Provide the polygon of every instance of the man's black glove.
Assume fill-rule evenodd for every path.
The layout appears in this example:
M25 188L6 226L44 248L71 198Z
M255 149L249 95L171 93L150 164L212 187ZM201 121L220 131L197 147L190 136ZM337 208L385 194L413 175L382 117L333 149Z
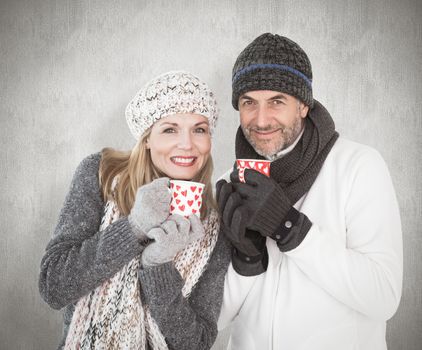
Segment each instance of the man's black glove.
M222 231L233 245L232 263L234 268L239 274L247 276L258 275L266 270L268 263L268 255L266 247L266 238L255 231L246 229L245 225L247 220L247 207L242 205L242 201L240 195L234 191L233 185L221 179L216 185L217 200L222 221Z
M242 202L247 208L246 216L247 220L246 227L259 232L264 236L272 236L285 218L288 212L292 209L292 205L289 199L285 194L281 187L272 179L254 170L249 169L245 169L244 177L246 182L240 182L237 169L231 173L231 181L236 193L240 195Z
M275 240L280 250L284 252L294 249L303 241L312 224L306 216L295 209L281 187L272 179L254 170L246 169L244 175L245 183L239 182L238 171L234 170L231 174L231 180L234 190L241 198L242 204L247 210L242 209L241 214L246 220L246 229L249 229L260 232L261 235L270 237Z

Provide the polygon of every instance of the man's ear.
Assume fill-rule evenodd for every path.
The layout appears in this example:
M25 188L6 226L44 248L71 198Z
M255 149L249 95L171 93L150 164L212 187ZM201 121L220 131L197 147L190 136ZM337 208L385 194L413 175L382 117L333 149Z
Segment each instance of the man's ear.
M300 114L301 118L305 118L307 115L309 110L309 106L306 105L301 102L300 105Z

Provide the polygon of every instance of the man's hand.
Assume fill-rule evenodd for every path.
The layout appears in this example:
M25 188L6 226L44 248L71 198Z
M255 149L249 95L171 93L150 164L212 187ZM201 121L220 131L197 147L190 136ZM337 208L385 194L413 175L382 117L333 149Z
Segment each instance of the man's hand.
M241 253L249 257L255 257L261 255L266 248L265 243L265 237L263 237L257 232L246 229L247 215L247 207L243 205L240 195L235 191L232 183L228 183L224 180L221 180L216 184L217 200L223 225L223 232L236 249Z
M291 202L279 185L272 179L252 169L246 169L244 175L246 183L240 182L237 169L231 173L231 183L233 190L241 205L245 207L242 211L242 215L246 220L245 228L260 232L264 236L272 236L276 230L280 225L292 206Z

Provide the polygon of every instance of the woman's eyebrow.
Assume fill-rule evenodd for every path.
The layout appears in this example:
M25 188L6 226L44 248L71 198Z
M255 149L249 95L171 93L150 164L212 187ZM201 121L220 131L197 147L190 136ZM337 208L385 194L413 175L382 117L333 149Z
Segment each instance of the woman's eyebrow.
M167 122L163 122L159 124L161 125L160 126L168 124L172 126L178 126L178 124L176 123Z
M197 123L193 126L197 126L203 124L209 125L208 121L202 121Z
M159 125L162 126L167 125L176 126L180 125L178 123L165 121L165 122L160 123ZM203 124L209 125L208 121L201 121L193 125L196 126Z

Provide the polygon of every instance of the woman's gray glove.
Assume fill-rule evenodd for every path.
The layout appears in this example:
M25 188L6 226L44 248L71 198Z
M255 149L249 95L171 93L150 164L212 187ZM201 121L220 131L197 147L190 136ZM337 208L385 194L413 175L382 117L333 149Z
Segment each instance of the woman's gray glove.
M141 256L141 261L143 266L156 266L171 261L177 253L185 248L190 244L204 236L205 232L200 219L195 215L191 215L188 219L182 216L174 214L158 227L153 228L147 233L147 237L153 240L144 250Z
M135 234L141 239L145 239L147 233L154 227L160 226L169 216L171 197L171 193L169 187L169 178L163 177L154 180L150 183L138 188L134 204L128 217L129 222Z

